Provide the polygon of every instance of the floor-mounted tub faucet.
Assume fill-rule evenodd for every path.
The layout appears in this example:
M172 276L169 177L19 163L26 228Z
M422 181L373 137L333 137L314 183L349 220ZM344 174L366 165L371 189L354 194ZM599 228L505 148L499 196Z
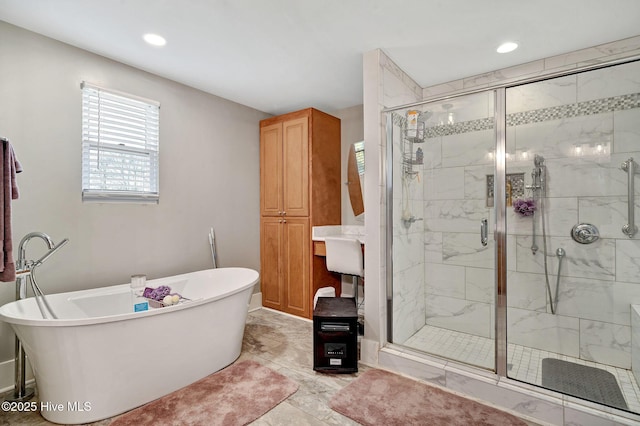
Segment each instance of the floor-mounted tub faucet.
M41 303L44 304L52 317L57 318L49 306L44 295L37 284L34 273L35 269L43 263L55 252L69 241L66 237L57 246L47 234L40 232L31 232L23 237L19 244L18 253L18 258L16 264L16 300L26 299L27 293L27 287L25 284L25 280L29 279L39 308L45 319L45 309ZM34 394L33 388L26 388L26 373L25 368L26 356L21 342L16 335L15 340L14 379L14 393L6 397L6 401L26 401L32 398ZM42 257L35 261L28 261L26 257L26 247L28 242L34 238L40 238L45 242L49 250ZM38 298L42 297L42 303Z

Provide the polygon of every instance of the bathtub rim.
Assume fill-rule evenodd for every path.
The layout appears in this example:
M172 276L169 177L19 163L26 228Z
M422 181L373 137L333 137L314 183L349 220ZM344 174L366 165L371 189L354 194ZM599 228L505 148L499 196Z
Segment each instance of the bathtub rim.
M11 313L11 309L20 304L29 303L35 303L35 298L31 297L21 300L17 300L0 306L0 320L12 325L17 325L41 327L73 327L132 320L189 309L216 301L244 291L248 288L256 285L260 279L259 272L251 268L239 267L227 267L223 268L208 269L149 280L148 284L156 283L162 285L160 281L184 279L190 275L202 273L213 272L220 270L231 271L238 270L248 274L246 278L247 282L229 291L211 297L196 299L186 303L160 308L156 308L141 312L134 312L123 314L82 318L58 319L28 318L17 316L15 311ZM68 299L73 296L77 297L94 293L112 294L130 289L130 283L123 284L51 294L52 297Z

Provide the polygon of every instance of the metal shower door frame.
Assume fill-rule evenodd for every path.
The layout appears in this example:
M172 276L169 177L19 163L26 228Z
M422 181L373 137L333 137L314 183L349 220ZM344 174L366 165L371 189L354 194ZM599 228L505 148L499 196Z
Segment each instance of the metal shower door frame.
M498 376L507 377L507 253L506 216L506 89L550 79L623 64L640 60L640 55L595 64L591 64L522 79L454 93L449 95L435 97L421 101L385 109L381 111L386 117L386 189L386 243L385 247L386 261L386 305L387 309L386 338L387 342L392 343L393 317L393 209L393 122L390 114L395 111L480 93L494 92L494 123L496 151L494 167L495 221L494 226L495 258L495 362L494 371Z

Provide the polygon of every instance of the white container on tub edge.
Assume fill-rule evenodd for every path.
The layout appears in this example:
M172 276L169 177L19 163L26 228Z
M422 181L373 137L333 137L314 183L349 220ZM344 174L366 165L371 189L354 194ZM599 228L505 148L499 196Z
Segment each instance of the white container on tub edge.
M136 312L147 311L149 308L149 303L142 295L144 291L146 284L146 275L140 274L136 275L131 275L131 285L132 299L133 311Z

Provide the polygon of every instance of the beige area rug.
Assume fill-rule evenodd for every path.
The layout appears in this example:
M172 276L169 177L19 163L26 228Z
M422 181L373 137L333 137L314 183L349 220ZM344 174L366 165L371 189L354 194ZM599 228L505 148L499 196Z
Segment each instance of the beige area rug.
M331 400L329 406L336 411L363 425L403 425L465 426L476 425L499 426L506 425L527 425L523 421L510 414L465 398L453 394L423 383L381 370L368 370L336 394Z
M109 426L148 425L160 426L167 425L245 425L255 420L276 406L296 391L298 384L278 373L254 361L248 360L237 363L166 396L119 416L111 422Z

